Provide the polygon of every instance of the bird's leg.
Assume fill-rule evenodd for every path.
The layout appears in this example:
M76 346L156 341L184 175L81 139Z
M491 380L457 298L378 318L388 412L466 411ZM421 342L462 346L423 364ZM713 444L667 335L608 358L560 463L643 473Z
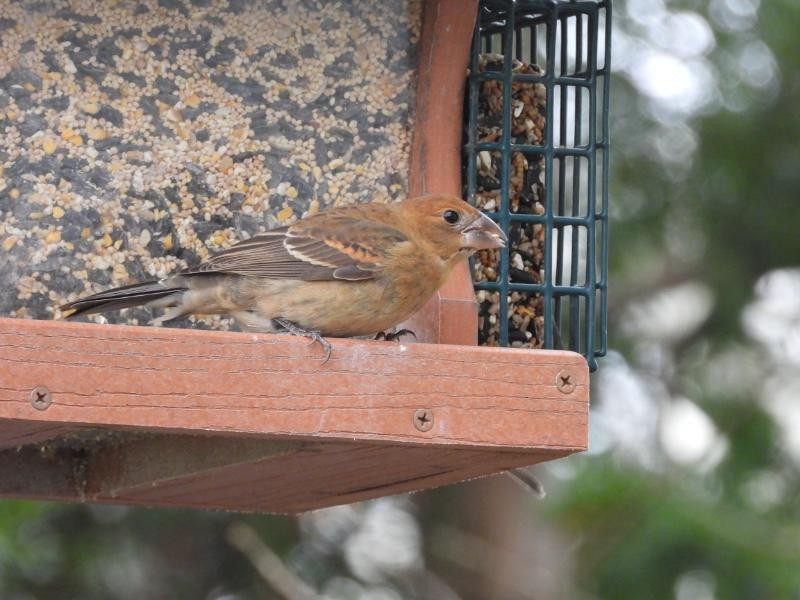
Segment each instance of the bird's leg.
M331 344L323 337L319 331L306 330L290 320L278 317L271 320L291 335L307 337L311 339L313 344L315 342L319 343L325 352L325 357L322 364L327 362L331 356L332 348Z
M417 341L417 337L414 331L405 328L394 332L384 332L382 331L377 333L374 339L380 341L399 341L400 338L405 335L411 335Z

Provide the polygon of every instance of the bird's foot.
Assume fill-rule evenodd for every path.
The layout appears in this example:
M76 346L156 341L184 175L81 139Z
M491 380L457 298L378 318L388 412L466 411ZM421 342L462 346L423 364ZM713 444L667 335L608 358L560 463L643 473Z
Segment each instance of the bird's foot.
M286 332L292 335L306 337L311 339L311 343L319 343L325 353L323 364L327 363L331 355L332 349L331 344L323 337L319 331L307 330L299 326L290 320L279 317L271 320Z
M417 337L414 331L405 328L394 332L384 332L382 331L377 333L374 339L376 340L395 341L399 341L402 336L406 335L410 335L417 341Z

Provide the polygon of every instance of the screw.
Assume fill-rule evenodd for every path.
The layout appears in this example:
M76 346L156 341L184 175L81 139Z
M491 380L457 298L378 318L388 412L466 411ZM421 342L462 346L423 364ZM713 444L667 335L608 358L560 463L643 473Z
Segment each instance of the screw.
M575 390L576 385L572 377L572 375L569 371L563 370L557 374L556 379L556 386L558 390L565 394L568 394Z
M32 406L38 410L45 410L52 404L52 399L50 391L45 386L37 386L30 391L29 398Z
M432 411L427 409L419 409L414 412L413 421L415 428L423 432L429 431L433 426L434 417Z

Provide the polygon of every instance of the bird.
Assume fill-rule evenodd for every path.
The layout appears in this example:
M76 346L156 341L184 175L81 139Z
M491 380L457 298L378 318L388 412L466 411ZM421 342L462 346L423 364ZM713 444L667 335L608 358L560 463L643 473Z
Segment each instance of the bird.
M444 282L458 261L481 249L502 249L508 241L502 229L490 218L457 196L433 194L391 203L374 202L337 207L300 219L291 225L275 228L237 243L199 263L164 279L126 285L68 302L60 307L64 318L141 306L166 310L162 316L152 319L152 325L193 314L228 314L246 329L263 332L280 332L306 336L323 344L327 360L332 349L326 337L357 337L380 334L393 328L417 311Z

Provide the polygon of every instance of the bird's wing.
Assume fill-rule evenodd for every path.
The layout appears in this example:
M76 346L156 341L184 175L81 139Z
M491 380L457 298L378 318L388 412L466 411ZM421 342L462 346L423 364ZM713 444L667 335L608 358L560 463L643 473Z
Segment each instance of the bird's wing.
M322 213L316 217L299 222L291 226L274 229L241 242L213 256L196 267L185 270L182 275L197 275L213 273L220 273L277 279L322 280L350 280L355 281L373 278L383 267L387 249L393 245L406 241L406 237L399 231L389 226L360 218L354 215L339 215Z

